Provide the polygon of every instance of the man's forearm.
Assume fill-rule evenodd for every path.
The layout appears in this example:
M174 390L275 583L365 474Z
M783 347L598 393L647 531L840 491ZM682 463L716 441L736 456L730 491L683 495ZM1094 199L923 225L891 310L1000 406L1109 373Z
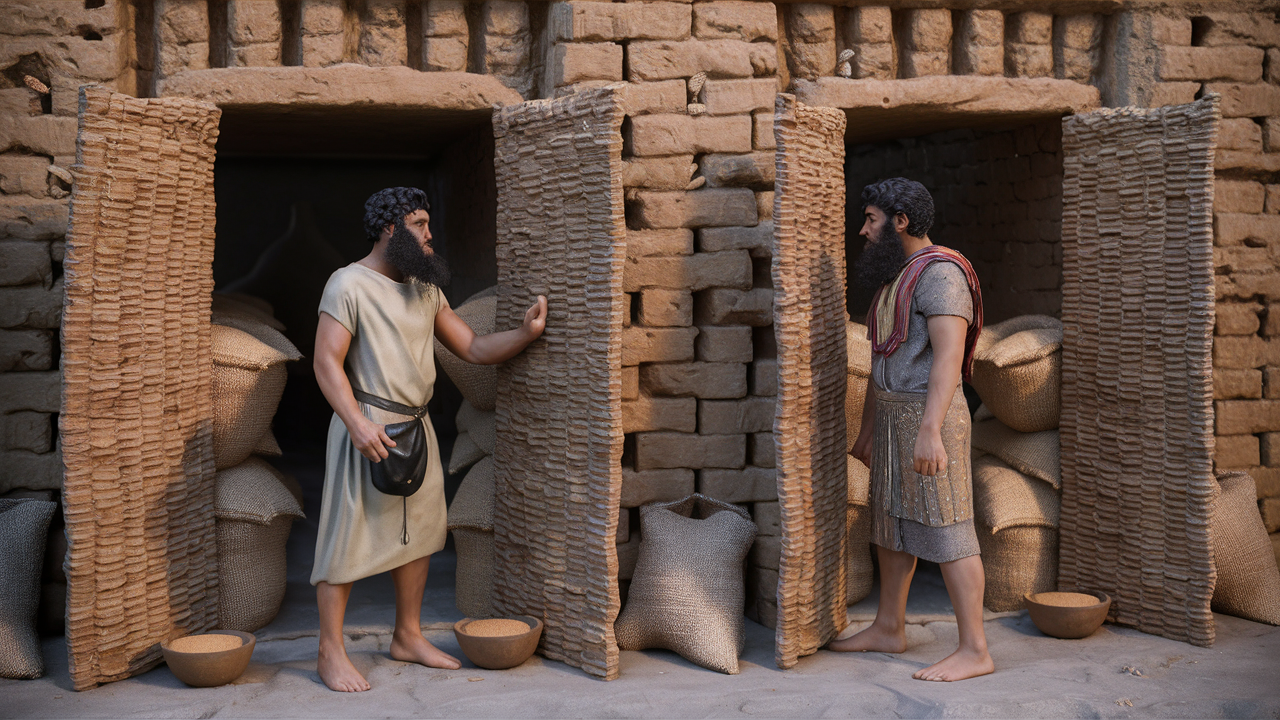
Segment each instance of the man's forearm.
M462 358L474 364L488 365L498 364L516 355L528 345L532 340L525 328L522 326L512 330L497 332L482 336L476 335L469 349L470 358Z

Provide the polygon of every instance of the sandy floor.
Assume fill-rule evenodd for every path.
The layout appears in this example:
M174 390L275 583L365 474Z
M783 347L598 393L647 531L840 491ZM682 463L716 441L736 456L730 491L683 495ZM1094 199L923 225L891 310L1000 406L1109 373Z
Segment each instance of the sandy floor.
M956 625L936 567L924 566L914 582L909 612L911 649L903 655L845 655L819 651L784 673L773 664L773 632L747 620L748 643L739 676L727 676L700 668L667 651L622 652L620 680L603 683L563 664L535 657L515 670L485 671L466 663L460 671L440 671L391 660L388 654L393 609L390 579L385 574L356 584L348 617L349 650L374 689L350 696L328 691L315 675L317 614L309 576L315 527L300 522L290 544L290 587L280 617L259 632L253 665L237 684L211 689L188 689L163 666L131 679L79 693L70 689L63 639L45 640L47 676L33 681L0 680L0 718L65 717L843 717L1280 717L1280 629L1219 614L1215 647L1200 648L1109 625L1085 640L1065 641L1042 636L1024 613L988 617L986 627L997 673L955 685L915 682L910 673L945 656L956 646ZM450 627L461 616L452 603L454 556L446 551L435 557L422 619L428 638L445 650L461 657ZM874 615L874 597L850 609L851 621L867 621Z

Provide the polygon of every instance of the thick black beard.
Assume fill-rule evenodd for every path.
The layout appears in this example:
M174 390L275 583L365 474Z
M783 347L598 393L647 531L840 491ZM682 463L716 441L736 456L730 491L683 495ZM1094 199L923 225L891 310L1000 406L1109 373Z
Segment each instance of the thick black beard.
M874 241L867 241L854 265L854 282L858 287L873 291L892 281L901 270L907 259L903 243L891 224L886 223Z
M447 261L437 253L424 251L414 236L402 222L397 222L385 250L386 260L407 277L413 280L440 288L446 287L450 283L451 273Z

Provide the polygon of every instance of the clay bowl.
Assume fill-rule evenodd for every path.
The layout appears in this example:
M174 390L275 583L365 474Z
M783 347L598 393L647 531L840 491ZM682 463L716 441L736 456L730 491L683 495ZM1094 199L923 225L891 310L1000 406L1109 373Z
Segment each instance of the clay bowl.
M467 627L479 620L466 618L455 623L454 632L462 651L476 666L488 669L504 669L518 666L527 660L536 650L543 628L543 623L536 617L518 615L500 619L520 620L530 626L530 630L513 635L487 636L469 633Z
M1102 624L1107 616L1111 601L1108 595L1100 592L1070 593L1047 592L1049 593L1027 593L1024 597L1029 614L1036 627L1047 636L1066 639L1077 639L1086 637L1094 633ZM1082 596L1095 598L1096 602L1078 605L1070 601L1072 596Z
M188 651L176 650L171 646L180 639L163 642L161 646L165 660L174 675L188 685L194 687L212 687L227 684L238 678L247 668L256 643L256 637L249 633L231 630L214 630L207 633L188 637L205 637L215 635L233 636L241 641L240 645L229 649L213 651Z

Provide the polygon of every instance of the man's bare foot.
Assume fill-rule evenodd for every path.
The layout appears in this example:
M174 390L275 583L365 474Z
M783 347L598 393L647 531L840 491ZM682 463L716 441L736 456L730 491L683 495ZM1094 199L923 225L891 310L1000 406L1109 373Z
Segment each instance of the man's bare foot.
M994 673L994 662L988 652L984 651L980 653L962 648L946 658L913 674L913 679L944 682L957 681Z
M461 666L459 661L452 656L436 648L419 633L405 633L395 632L390 648L390 654L392 658L400 661L417 663L429 667L443 669L457 669Z
M351 662L344 649L340 648L335 652L330 652L322 647L319 652L317 670L320 677L327 687L337 692L360 692L369 690L370 686L366 679L359 673Z
M829 650L839 652L872 652L901 653L906 651L907 647L905 628L898 631L886 630L873 623L859 632L847 638L832 641L825 648Z

